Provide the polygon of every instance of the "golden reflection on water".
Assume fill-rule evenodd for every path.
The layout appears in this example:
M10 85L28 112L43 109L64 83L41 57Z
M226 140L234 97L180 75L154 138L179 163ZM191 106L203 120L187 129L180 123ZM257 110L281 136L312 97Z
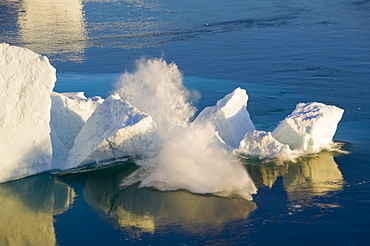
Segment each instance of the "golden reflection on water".
M42 174L17 181L6 183L0 185L0 245L56 245L56 238L53 223L53 215L61 213L70 207L73 202L75 194L72 188L65 184L58 181L46 174Z
M150 189L143 188L139 189L132 186L119 190L119 180L111 181L103 177L93 177L87 183L84 192L84 197L88 204L96 210L101 216L127 232L132 238L139 237L145 232L152 233L164 226L170 225L174 228L178 228L183 233L197 234L208 233L217 233L222 230L225 223L239 219L245 219L257 208L256 203L242 199L230 199L213 196L205 196L192 194L184 191L166 192L161 192Z
M316 196L324 196L330 192L342 190L344 182L342 174L334 159L333 153L329 152L325 152L313 157L302 158L295 163L287 163L279 165L267 164L262 164L257 167L255 166L250 170L250 174L260 183L271 188L274 184L278 177L282 177L283 183L289 199L291 201L310 198Z
M16 33L16 41L11 35L4 37L6 42L15 43L19 46L27 48L39 54L45 55L54 60L81 62L87 60L85 51L88 47L95 46L112 46L125 48L125 49L146 47L157 43L158 33L166 23L162 21L158 14L159 8L159 4L153 2L128 0L107 1L95 0L86 1L80 0L25 0L21 1L11 0L6 0L5 4L12 8L16 9L17 15L14 20L8 20L15 25L9 33Z
M83 0L25 0L20 2L17 22L19 29L19 35L21 40L24 44L22 46L40 54L49 55L57 53L63 54L65 60L81 61L84 60L84 50L86 47L86 41L87 35L85 29L85 24L83 12Z

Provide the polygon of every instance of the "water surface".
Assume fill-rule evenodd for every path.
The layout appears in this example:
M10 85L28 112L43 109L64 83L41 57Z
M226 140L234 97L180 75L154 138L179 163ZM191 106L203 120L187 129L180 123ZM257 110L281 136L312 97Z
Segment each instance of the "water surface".
M133 163L121 163L109 168L86 173L62 175L43 174L0 185L0 211L1 215L0 245L38 244L42 242L46 245L162 245L246 245L294 244L305 245L368 245L370 241L370 133L370 100L367 94L370 90L370 2L353 0L307 1L188 1L184 2L160 0L128 1L121 0L91 1L70 0L38 1L0 0L0 41L28 48L48 57L57 71L58 80L55 87L58 92L85 91L87 96L109 96L122 72L135 70L135 61L143 57L161 57L168 62L175 62L184 75L184 85L200 92L201 97L195 104L199 112L239 86L247 90L249 95L248 110L257 129L270 131L301 102L317 101L338 106L346 110L335 137L350 154L325 153L300 159L297 163L278 164L251 159L243 159L244 166L259 189L252 202L236 198L222 198L210 195L196 195L185 191L165 192L134 186L120 189L120 182L137 168Z

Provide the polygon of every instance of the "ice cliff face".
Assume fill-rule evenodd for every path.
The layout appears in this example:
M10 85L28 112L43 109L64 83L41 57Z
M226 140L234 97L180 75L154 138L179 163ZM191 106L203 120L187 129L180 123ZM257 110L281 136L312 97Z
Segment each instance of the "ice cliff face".
M50 113L51 103L50 94L54 86L56 79L56 73L54 68L50 64L47 57L41 56L29 50L5 44L0 44L0 134L1 138L0 145L0 182L3 182L50 170L51 166L52 150L50 138Z

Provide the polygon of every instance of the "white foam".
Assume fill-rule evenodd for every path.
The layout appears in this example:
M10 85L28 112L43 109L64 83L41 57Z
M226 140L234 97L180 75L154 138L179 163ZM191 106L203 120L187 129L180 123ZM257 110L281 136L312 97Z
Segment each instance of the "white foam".
M175 63L167 64L163 59L151 59L145 60L143 59L137 62L137 67L135 73L130 73L126 72L120 79L116 86L117 86L116 92L120 95L122 99L127 101L138 109L151 115L158 127L158 131L161 133L162 137L166 137L166 133L171 127L178 126L184 126L188 123L190 118L194 115L195 109L189 102L189 97L191 93L183 86L182 79L182 75Z
M217 101L217 105L205 108L198 116L195 121L198 122L211 122L215 127L219 135L225 143L234 148L237 148L244 135L248 132L255 130L255 128L250 118L250 116L246 108L247 106L248 96L245 90L240 88L237 88L232 92L228 94L223 98Z
M133 183L141 181L140 187L154 187L162 191L185 189L194 193L207 194L215 194L221 196L236 196L251 200L251 194L255 194L257 190L243 165L231 154L222 148L214 128L211 124L192 124L188 127L181 127L175 128L165 142L161 151L157 157L144 160L138 164L143 166L139 169L123 182L123 185L129 185Z
M17 47L6 44L0 44L0 134L1 138L0 145L0 154L1 158L0 173L0 182L3 182L16 179L50 170L51 165L52 149L50 137L50 128L49 124L51 103L50 94L54 86L56 78L55 70L50 64L47 57L41 56L27 49Z

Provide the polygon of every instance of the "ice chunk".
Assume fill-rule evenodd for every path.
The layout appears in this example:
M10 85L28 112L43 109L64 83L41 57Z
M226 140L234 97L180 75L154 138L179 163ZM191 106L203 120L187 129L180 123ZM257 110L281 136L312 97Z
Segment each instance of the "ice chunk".
M337 107L315 102L309 103L301 103L297 104L296 109L279 124L276 129L272 132L272 136L280 142L284 144L288 144L292 150L297 150L307 152L312 152L320 150L320 148L325 147L332 143L332 140L337 128L337 125L343 114L344 110Z
M68 152L73 146L74 140L84 125L87 120L95 110L104 100L100 97L86 98L83 92L60 93L52 92L51 96L52 100L51 117L51 135L53 150L52 169L60 169L66 160L67 158Z
M255 130L255 128L250 118L250 116L246 108L247 106L248 96L245 90L240 88L237 88L231 93L227 95L222 99L217 102L217 105L205 108L198 116L194 122L206 121L210 122L215 126L217 131L219 135L225 143L234 148L238 147L240 142L243 138L246 133Z
M70 151L64 170L91 163L103 163L112 159L116 159L121 157L128 156L146 155L154 152L160 139L156 131L156 126L151 117L137 109L121 99L118 95L112 95L105 100L95 111L87 121L74 141L74 145Z
M0 44L0 134L1 138L0 145L0 155L1 159L0 170L0 182L8 181L39 173L50 170L52 154L52 147L50 137L50 128L49 124L51 103L50 94L54 86L56 78L55 70L50 64L47 57L41 56L27 49L8 45L9 44Z
M259 131L255 130L246 134L243 139L240 143L239 148L234 151L235 153L245 155L256 156L260 158L271 158L286 159L288 160L293 158L294 154L290 148L288 144L283 144L278 141L272 137L271 132Z

